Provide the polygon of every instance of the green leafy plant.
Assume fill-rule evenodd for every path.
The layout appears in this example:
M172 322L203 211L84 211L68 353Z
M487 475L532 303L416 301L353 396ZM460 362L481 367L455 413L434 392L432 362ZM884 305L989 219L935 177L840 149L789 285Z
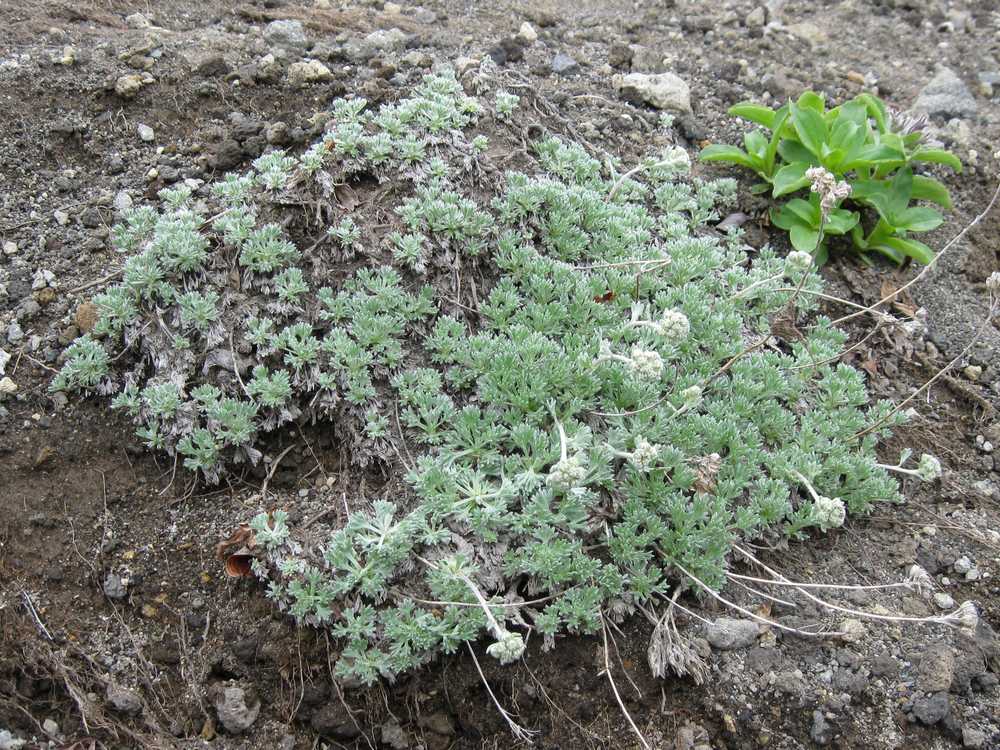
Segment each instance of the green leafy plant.
M771 193L773 199L791 195L815 185L816 168L831 174L834 183L848 186L827 207L821 206L821 194L814 188L806 199L796 197L771 211L773 224L787 231L795 249L813 253L820 264L828 257L827 236L850 234L853 246L863 260L869 251L878 252L899 264L908 258L928 264L935 254L928 246L910 235L932 230L943 222L942 214L930 207L910 205L915 201L930 202L949 210L952 205L948 189L934 178L914 173L914 167L922 163L938 163L961 172L962 164L951 152L924 143L923 121L891 114L882 100L866 92L841 105L827 109L823 96L808 90L795 101L790 101L777 110L749 103L736 104L728 112L763 127L746 133L743 148L713 143L700 152L703 162L728 162L750 169L763 180L754 191Z
M595 633L605 621L657 607L680 590L721 587L731 551L746 539L770 545L837 528L848 516L900 498L897 483L875 457L876 443L898 420L889 404L871 402L861 372L838 362L846 337L815 312L822 281L807 254L748 253L738 230L723 235L705 228L736 200L736 181L692 179L685 156L672 148L623 176L576 144L553 137L537 139L519 171L479 170L471 127L485 108L449 74L428 76L409 98L370 113L364 100L336 101L327 136L297 159L277 151L256 161L253 169L200 189L163 194L157 210L129 212L115 235L129 253L121 282L97 296L100 323L68 348L52 389L101 393L135 421L137 438L213 483L240 463L261 461L267 432L313 422L335 434L344 457L397 474L382 497L343 499L350 513L333 527L294 525L285 509L255 516L252 572L267 584L267 597L303 624L326 627L342 640L337 674L368 682L395 676L486 635L487 653L506 664L524 656L529 630L548 648L566 633ZM297 207L330 205L333 188L359 179L392 181L391 203L337 218L331 230ZM798 317L804 335L775 347L771 321L778 314ZM492 137L520 142L523 124L512 96L499 95L511 124ZM840 208L831 207L819 234L836 229ZM918 476L933 478L932 465L923 461ZM905 193L904 170L891 177ZM898 220L898 202L882 208Z

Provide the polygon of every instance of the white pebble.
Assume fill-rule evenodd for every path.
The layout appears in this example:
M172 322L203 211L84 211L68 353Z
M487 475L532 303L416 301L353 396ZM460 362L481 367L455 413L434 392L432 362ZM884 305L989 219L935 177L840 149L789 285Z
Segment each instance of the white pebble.
M951 610L955 608L955 601L948 593L940 592L934 595L934 601L938 608L942 610Z

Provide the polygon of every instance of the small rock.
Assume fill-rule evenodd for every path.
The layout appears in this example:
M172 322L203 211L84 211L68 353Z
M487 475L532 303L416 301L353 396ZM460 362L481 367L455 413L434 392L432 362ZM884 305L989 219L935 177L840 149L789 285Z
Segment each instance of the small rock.
M460 78L470 71L477 69L480 65L480 60L475 58L460 56L454 60L453 65L456 75Z
M532 44L538 39L538 35L533 26L528 21L524 21L520 27L517 36L520 39L528 45Z
M707 627L706 637L711 646L720 650L729 650L749 647L755 643L759 632L759 626L754 621L724 617L720 617Z
M127 583L117 574L113 573L109 573L106 577L102 585L103 593L109 598L115 600L123 599L127 594Z
M975 728L967 726L963 727L962 734L963 747L978 750L986 747L987 736L985 732Z
M142 701L139 695L134 691L123 687L110 681L107 686L106 697L113 709L121 713L132 715L139 713L142 708Z
M7 396L12 395L17 392L18 388L17 384L8 376L4 376L0 381L0 402Z
M822 711L816 710L813 713L813 719L810 731L810 736L816 744L823 746L828 745L833 739L836 733L835 729L827 719Z
M219 719L226 731L233 734L239 734L247 730L255 721L259 713L261 705L259 699L254 696L248 696L247 690L235 685L219 687L214 703Z
M827 41L827 34L822 28L815 24L810 22L801 22L786 26L787 32L796 37L805 41L814 49Z
M438 19L437 14L432 10L422 7L418 7L413 10L412 16L413 20L420 24L429 25L436 23Z
M974 382L979 380L982 376L983 368L977 365L969 365L964 368L963 372L967 379Z
M859 619L848 618L840 623L840 631L844 634L840 637L845 641L851 643L856 643L862 639L866 632L864 624Z
M565 75L574 72L579 66L576 60L568 55L559 52L552 60L550 64L551 69L555 74Z
M955 573L962 575L966 574L974 567L972 562L967 556L963 555L956 560L952 566Z
M296 20L283 19L270 22L265 28L263 34L264 38L270 45L286 51L304 51L308 46L308 41L302 23Z
M436 734L444 736L451 736L455 734L455 728L449 716L439 711L429 715L421 716L418 720L418 724L423 728L427 729Z
M401 51L405 46L407 37L405 33L396 27L388 30L378 30L371 33L359 40L354 40L345 44L345 52L350 59L355 62L364 62L379 54Z
M913 714L920 722L926 725L933 725L943 720L948 714L950 710L949 698L947 692L939 692L927 697L921 697L914 700L913 707Z
M43 731L48 735L52 737L58 737L60 730L60 728L57 722L50 718L46 718L43 723L42 726Z
M949 118L971 117L976 114L978 108L975 99L960 77L953 70L943 66L919 94L913 105L912 110L924 112L931 116L939 116Z
M415 68L430 68L433 64L433 59L427 54L418 50L414 50L409 52L401 58L401 62L405 65Z
M149 126L141 123L137 125L137 132L140 138L144 142L151 142L154 140L155 136L154 130Z
M16 242L12 241L5 241L3 244L3 251L4 255L8 256L12 256L18 253L18 246Z
M394 719L390 719L381 725L381 743L387 745L395 750L406 750L411 746L405 732L399 723Z
M955 609L955 601L952 596L944 592L939 592L934 594L933 598L934 602L939 609L947 611Z
M615 68L630 68L634 54L632 45L624 42L614 42L610 47L608 54L608 64Z
M6 333L7 342L11 344L16 344L23 340L24 336L23 330L16 320L8 325Z
M218 170L229 170L241 163L243 156L243 152L239 142L233 139L228 139L221 142L214 150L211 160L212 165Z
M766 22L766 10L763 6L759 6L746 15L744 23L749 28L759 28L764 26Z
M692 114L689 86L681 78L671 73L649 74L634 73L622 76L615 76L611 81L623 98L634 103L645 102L659 109L680 114Z
M62 51L61 55L53 56L52 61L55 64L70 67L76 63L78 54L76 48L72 46L65 46Z
M947 645L943 643L935 643L926 647L920 659L916 684L919 689L926 692L937 692L949 690L954 677L955 663L955 655L953 650Z
M291 143L291 138L290 131L286 123L279 121L268 126L265 131L265 135L266 139L269 144L282 146Z
M36 291L50 286L54 286L55 276L53 272L47 269L38 269L33 276L32 283L32 290Z
M333 79L333 75L329 68L321 62L314 59L294 63L289 67L288 74L289 83L293 86L298 87L302 87L310 84L329 81Z
M130 99L135 97L143 87L143 78L137 74L126 74L117 79L115 85L115 91L117 95L125 99Z
M69 221L69 216L67 212L59 210L53 212L53 216L57 224L64 226L68 225Z
M312 729L321 735L340 740L350 740L360 736L360 732L352 718L343 704L338 701L328 703L314 711L310 722Z
M125 16L125 22L128 27L134 29L140 29L151 28L152 26L151 22L141 13L136 13Z

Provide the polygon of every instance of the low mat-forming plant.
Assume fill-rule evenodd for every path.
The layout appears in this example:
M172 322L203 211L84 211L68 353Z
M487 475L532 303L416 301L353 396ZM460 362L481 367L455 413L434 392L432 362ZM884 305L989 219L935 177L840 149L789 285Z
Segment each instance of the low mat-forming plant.
M268 595L300 621L329 628L344 641L336 671L367 682L399 674L488 633L488 653L505 663L521 657L529 633L551 646L560 634L595 632L605 621L676 599L676 584L720 588L734 544L753 539L774 543L837 527L845 517L900 498L896 482L876 460L875 444L897 420L889 404L870 402L861 372L837 361L846 338L814 310L821 281L803 252L782 259L766 248L751 260L737 230L723 236L705 227L735 198L735 182L690 180L676 150L652 159L642 178L615 175L576 144L549 137L537 140L519 172L490 173L475 125L489 110L445 73L426 78L411 98L370 113L361 99L336 102L327 136L297 159L277 152L199 192L164 190L161 209L135 208L114 231L116 245L129 254L120 283L94 298L102 317L95 331L72 344L52 388L105 393L136 420L139 438L212 481L234 466L261 461L261 437L284 426L312 421L331 424L356 465L376 460L404 468L408 491L366 503L356 500L346 521L321 539L291 527L284 509L254 518L255 573L268 582ZM393 185L390 220L336 206L337 187L362 174ZM777 335L774 321L806 317L801 336ZM298 223L280 220L296 205L313 206ZM515 117L512 98L496 96L503 118Z
M952 153L926 144L923 131L926 120L890 113L882 99L866 93L828 111L823 97L809 90L778 109L747 103L736 104L729 113L761 126L744 135L744 148L720 144L710 145L701 151L701 160L733 163L751 169L763 180L754 190L769 193L776 199L809 189L807 198L794 197L770 212L773 224L789 232L790 241L797 250L812 253L820 264L827 260L829 236L850 235L855 250L864 261L869 251L876 251L899 264L908 258L927 264L935 253L911 234L929 231L942 224L943 216L930 206L910 205L915 201L930 202L949 210L952 205L948 189L934 178L914 173L914 167L922 163L939 163L961 172L961 163Z

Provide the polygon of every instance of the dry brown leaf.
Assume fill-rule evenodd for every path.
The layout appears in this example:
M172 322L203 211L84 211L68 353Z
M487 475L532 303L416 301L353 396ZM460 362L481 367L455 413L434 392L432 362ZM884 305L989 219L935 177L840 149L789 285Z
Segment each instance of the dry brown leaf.
M695 491L700 494L707 494L714 490L716 485L716 477L722 465L722 457L717 453L712 454L696 459L696 478L694 484Z

